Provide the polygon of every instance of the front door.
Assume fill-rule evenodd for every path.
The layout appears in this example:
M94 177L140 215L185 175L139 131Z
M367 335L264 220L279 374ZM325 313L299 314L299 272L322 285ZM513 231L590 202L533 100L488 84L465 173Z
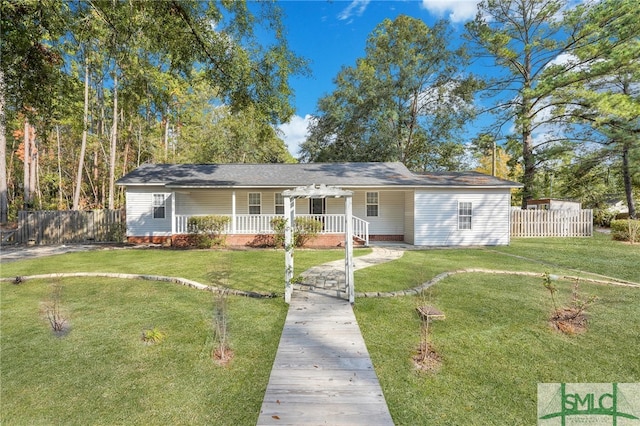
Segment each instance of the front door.
M324 198L311 198L310 201L310 214L315 215L324 215L326 212L326 199Z

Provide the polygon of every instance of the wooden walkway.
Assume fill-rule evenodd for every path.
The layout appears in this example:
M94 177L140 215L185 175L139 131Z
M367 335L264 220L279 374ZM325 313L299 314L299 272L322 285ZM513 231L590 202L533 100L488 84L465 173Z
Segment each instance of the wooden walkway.
M387 405L351 306L348 301L333 296L307 291L294 291L257 425L393 425Z

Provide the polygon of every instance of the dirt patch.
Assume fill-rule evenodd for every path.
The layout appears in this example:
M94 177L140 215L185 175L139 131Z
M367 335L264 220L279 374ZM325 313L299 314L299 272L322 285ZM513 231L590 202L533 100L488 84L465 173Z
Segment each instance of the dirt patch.
M234 351L228 348L221 349L223 348L217 347L219 348L214 349L212 355L214 362L221 366L227 366L231 362L234 357Z
M419 347L416 355L414 355L412 359L416 370L423 372L430 373L434 373L438 372L442 364L442 360L440 356L433 348L431 344L424 345L424 344Z
M570 335L584 333L587 329L588 321L584 312L576 308L563 308L554 313L550 319L550 325L556 330L565 334L569 334Z

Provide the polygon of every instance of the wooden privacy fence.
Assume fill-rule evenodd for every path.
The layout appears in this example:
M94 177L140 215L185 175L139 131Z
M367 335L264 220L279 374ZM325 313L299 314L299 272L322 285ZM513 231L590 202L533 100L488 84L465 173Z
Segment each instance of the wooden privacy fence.
M18 227L14 235L14 243L47 244L87 243L98 242L122 242L126 232L125 215L124 210L108 210L79 211L20 211L18 215Z
M511 211L511 236L518 237L588 237L592 236L593 230L593 210L539 210L535 209L527 210L515 209Z

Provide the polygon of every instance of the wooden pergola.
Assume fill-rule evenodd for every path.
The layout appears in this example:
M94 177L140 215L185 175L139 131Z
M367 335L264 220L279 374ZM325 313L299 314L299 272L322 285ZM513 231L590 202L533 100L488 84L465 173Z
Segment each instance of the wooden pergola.
M345 198L345 272L346 290L351 304L355 303L353 257L353 239L352 206L353 192L336 187L323 185L313 185L283 191L285 224L285 302L290 303L293 289L292 284L294 267L293 254L293 229L295 222L295 200L301 198Z

